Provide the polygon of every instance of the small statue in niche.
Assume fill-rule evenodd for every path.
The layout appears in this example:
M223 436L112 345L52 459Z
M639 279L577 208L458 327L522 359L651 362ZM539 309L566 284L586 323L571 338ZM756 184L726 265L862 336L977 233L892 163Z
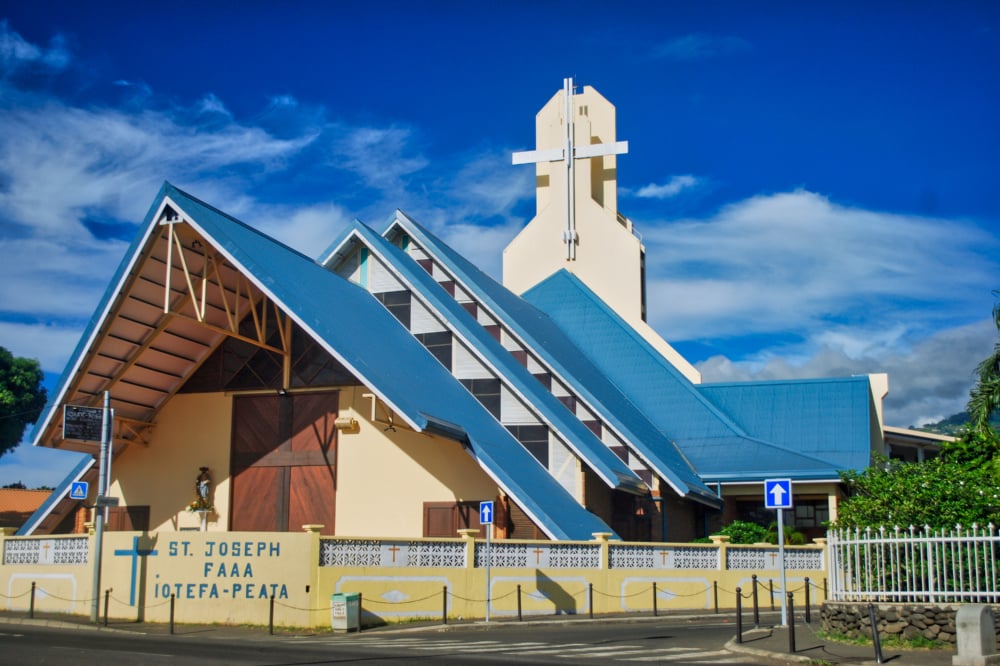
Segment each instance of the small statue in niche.
M196 496L195 500L191 502L188 508L189 511L209 511L213 509L210 499L211 482L212 482L208 467L200 467L200 472L195 481L195 492Z

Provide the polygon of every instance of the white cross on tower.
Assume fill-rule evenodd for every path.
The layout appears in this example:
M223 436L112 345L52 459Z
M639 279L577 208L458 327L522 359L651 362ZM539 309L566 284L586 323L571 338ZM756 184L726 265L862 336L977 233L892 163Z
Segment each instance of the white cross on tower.
M628 141L621 141L605 144L574 145L574 87L572 78L565 78L563 87L564 97L564 115L565 143L563 147L551 149L516 152L512 154L512 164L516 165L530 163L564 161L566 168L566 183L565 187L566 221L563 233L563 240L567 247L566 259L572 261L576 259L576 245L578 238L575 223L575 179L574 160L628 153Z

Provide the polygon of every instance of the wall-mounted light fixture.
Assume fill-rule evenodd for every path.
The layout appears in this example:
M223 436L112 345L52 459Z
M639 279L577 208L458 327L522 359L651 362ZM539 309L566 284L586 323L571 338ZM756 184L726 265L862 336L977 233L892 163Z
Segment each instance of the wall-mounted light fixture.
M336 429L343 432L356 432L359 430L359 426L358 422L355 418L347 416L337 417L334 422Z

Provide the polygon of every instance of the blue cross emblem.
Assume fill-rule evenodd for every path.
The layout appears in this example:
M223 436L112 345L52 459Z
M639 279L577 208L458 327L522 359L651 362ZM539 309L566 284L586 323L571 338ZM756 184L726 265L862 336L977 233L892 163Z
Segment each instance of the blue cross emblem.
M134 535L132 549L117 549L113 552L115 556L131 556L131 573L130 606L135 606L136 602L136 588L137 580L138 558L148 556L156 556L158 551L150 549L138 549L138 543L139 537Z

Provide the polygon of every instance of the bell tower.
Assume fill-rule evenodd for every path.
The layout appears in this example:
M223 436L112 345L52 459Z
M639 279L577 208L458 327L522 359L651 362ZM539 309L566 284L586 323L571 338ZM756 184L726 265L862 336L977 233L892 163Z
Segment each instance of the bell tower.
M513 153L512 164L536 164L536 215L503 251L503 284L512 291L521 294L559 270L565 269L575 275L692 381L700 383L700 373L663 340L646 322L645 248L631 221L619 212L617 206L617 156L628 153L628 142L616 140L616 108L591 86L585 86L578 91L571 78L566 78L562 87L536 115L536 150Z

